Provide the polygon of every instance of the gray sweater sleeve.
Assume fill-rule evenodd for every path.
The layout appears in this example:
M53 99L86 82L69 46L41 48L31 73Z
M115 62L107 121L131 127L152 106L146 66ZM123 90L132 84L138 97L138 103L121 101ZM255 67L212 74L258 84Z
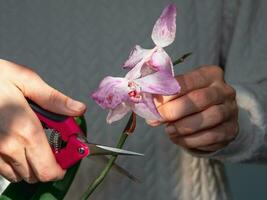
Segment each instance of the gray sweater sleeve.
M225 76L226 82L234 87L238 96L236 98L239 109L238 121L239 125L239 132L237 137L226 147L214 153L209 155L209 157L224 161L237 162L258 162L260 163L267 162L267 49L266 51L267 43L266 33L267 29L267 14L265 11L267 7L267 1L243 1L239 6L238 14L234 26L231 43L227 52L225 68Z

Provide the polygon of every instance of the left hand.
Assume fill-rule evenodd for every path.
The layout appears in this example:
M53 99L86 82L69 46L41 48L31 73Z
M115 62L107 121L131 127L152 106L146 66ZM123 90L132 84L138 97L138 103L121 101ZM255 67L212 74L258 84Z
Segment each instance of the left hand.
M237 118L238 114L238 110L235 98L235 90L227 84L225 83L223 70L217 66L204 66L186 74L175 77L181 86L181 92L174 96L156 96L155 100L158 110L164 120L160 122L147 122L153 126L158 125L161 123L166 123L167 125L165 130L172 142L190 150L198 150L208 152L219 150L225 146L237 136L238 130L238 123Z

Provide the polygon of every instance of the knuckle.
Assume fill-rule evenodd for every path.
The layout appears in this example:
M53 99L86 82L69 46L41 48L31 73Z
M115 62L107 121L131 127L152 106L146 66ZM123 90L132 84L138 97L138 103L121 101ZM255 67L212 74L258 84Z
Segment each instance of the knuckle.
M183 87L180 89L188 91L194 90L194 89L199 87L199 85L206 85L207 81L207 79L205 75L206 74L202 72L204 71L200 69L194 70L183 76L185 77L181 80L179 80L179 82L183 82L184 81Z
M25 83L26 83L33 80L33 78L39 78L39 75L33 70L29 68L25 67L26 68L22 68L20 75L23 81L25 81Z
M224 73L222 68L218 66L212 65L214 66L210 66L211 73L212 71L214 74L215 75L218 77L221 77L219 78L223 79L223 75Z
M207 65L209 66L204 66L200 69L205 73L208 73L212 75L214 77L218 79L219 77L219 79L223 79L224 73L223 69L220 67L216 65Z
M58 102L56 102L58 95L58 94L56 90L52 89L50 92L49 97L49 102L54 103L54 104Z
M196 144L185 138L181 138L178 140L178 144L184 147L185 148L190 149L198 147L196 145Z
M226 115L223 109L222 108L218 108L218 110L217 114L215 118L217 123L221 123L222 122L226 119Z
M222 140L220 139L222 138L220 134L218 134L215 132L211 132L207 135L206 139L206 143L209 145L214 144Z
M194 71L194 76L192 76L192 78L195 84L196 87L199 83L206 83L208 81L205 70L206 66L203 67L199 68L198 70Z
M210 99L208 94L207 93L207 92L201 90L201 91L196 90L198 91L194 91L189 94L189 99L190 99L197 104L199 105L197 106L203 106L203 105L207 103L205 102L209 102L209 98Z
M20 77L18 83L19 89L23 92L24 96L31 98L32 93L32 89L33 85L27 83L33 82L38 76L39 78L38 74L31 69L27 68L20 68L19 74L20 72Z
M211 66L214 71L215 72L220 75L223 75L223 71L221 67L214 65L212 66Z
M235 121L236 120L237 122L238 114L238 110L239 112L238 108L237 103L235 100L231 105L230 108L232 113L231 117L232 115Z
M48 99L50 103L55 104L53 105L57 105L59 102L59 100L62 101L62 99L65 104L66 106L69 98L70 97L61 94L59 91L53 88L52 89L49 85L50 88L49 99Z
M6 140L3 145L2 143L0 146L0 149L1 155L5 156L10 159L12 160L13 156L17 154L21 146L21 145L16 143L15 140L11 141L12 140Z
M227 97L232 100L234 100L236 97L236 93L235 89L228 85L226 85L225 89L226 93L226 97Z
M23 144L27 145L31 143L31 139L34 138L37 132L40 132L39 128L31 122L27 123L25 123L25 124L21 129L19 133L17 135L17 139L18 139L20 143L25 143Z
M177 124L176 126L177 134L183 136L192 134L196 131L191 127L188 127Z
M233 140L236 136L238 133L239 127L238 122L235 121L231 123L226 127L227 134L228 132L227 137L228 135L227 139L229 140Z
M211 98L213 103L221 103L223 101L222 96L220 90L216 89L218 88L213 87L213 90L212 88L210 97Z
M215 114L211 116L216 123L220 123L224 121L226 118L226 113L222 107L220 106L216 106L214 107L212 112Z
M200 67L199 70L201 73L205 73L210 70L211 66L209 65L204 65Z
M198 83L197 80L201 79L202 77L200 73L198 72L200 71L193 71L191 74L191 76L187 76L186 81L186 85L189 89L190 90L196 87Z

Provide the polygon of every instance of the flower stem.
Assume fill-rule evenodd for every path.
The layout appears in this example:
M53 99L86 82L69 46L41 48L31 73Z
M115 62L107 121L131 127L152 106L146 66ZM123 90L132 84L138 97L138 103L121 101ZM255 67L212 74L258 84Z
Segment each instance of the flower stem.
M112 166L116 160L118 156L119 155L112 155L109 160L107 164L100 174L92 183L83 194L80 200L87 200L90 196L95 190L102 182L103 181L110 170ZM116 148L122 148L129 134L133 132L135 128L136 124L136 117L135 113L132 113L125 127L123 132L121 134L118 142L116 146ZM174 66L178 64L183 62L186 58L192 54L193 53L187 53L182 56L175 61L173 63Z
M119 155L112 155L109 160L107 164L100 174L92 183L83 194L80 200L85 200L89 198L89 197L102 182L103 181L110 170L112 166L116 160L118 156ZM133 132L135 128L136 122L136 117L134 113L133 112L127 123L124 129L124 130L120 136L119 140L116 146L116 148L122 148L128 136L128 134Z
M182 56L173 62L173 66L174 66L181 63L188 57L193 54L191 53L191 51L190 53L187 53Z

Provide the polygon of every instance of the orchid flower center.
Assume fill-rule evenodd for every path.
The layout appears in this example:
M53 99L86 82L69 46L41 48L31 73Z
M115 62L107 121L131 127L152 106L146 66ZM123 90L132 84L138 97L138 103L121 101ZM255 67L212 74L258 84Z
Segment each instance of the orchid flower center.
M136 103L140 102L142 98L141 91L141 87L137 84L134 82L129 82L128 85L129 90L128 94L131 100Z
M109 94L106 98L106 99L110 105L112 103L114 95L113 94Z

